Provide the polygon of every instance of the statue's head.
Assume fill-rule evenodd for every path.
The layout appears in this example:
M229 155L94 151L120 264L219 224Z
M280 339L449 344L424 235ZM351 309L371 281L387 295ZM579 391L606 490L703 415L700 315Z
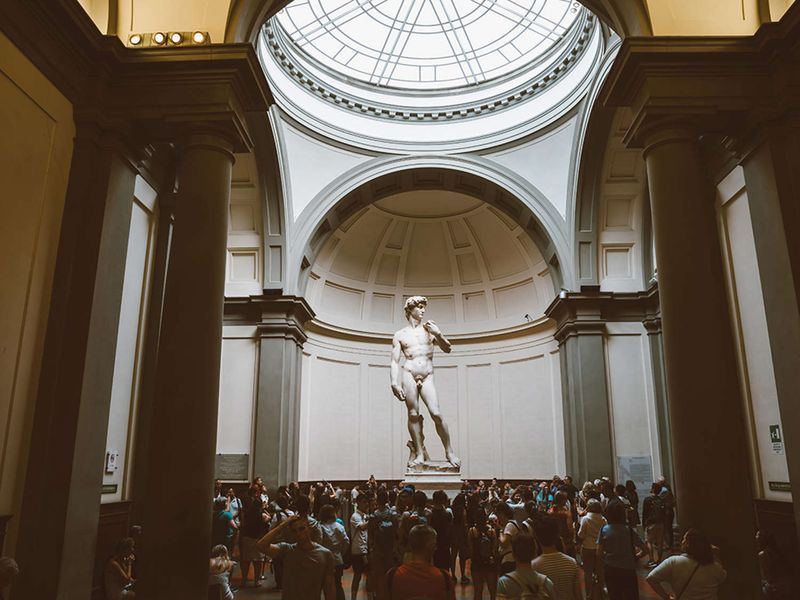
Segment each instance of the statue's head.
M408 319L412 311L419 306L423 306L426 307L428 302L427 298L423 296L410 296L406 301L404 306L404 310L406 318Z

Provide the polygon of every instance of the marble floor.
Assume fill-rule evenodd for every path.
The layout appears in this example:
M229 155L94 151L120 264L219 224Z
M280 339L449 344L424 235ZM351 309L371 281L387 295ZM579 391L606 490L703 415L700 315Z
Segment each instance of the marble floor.
M280 592L270 591L264 587L258 588L249 587L237 591L236 596L237 600L281 600ZM642 568L639 573L640 600L657 600L658 597L654 594L644 580L647 570ZM456 585L456 600L474 600L473 590L470 584L465 585L460 583ZM349 570L344 573L343 582L346 598L350 599L350 590L352 578L352 571ZM358 595L358 600L367 600L367 595L364 589L364 585L362 582L362 588ZM238 586L239 582L238 571L233 578L234 585ZM484 591L484 598L488 599L488 592Z

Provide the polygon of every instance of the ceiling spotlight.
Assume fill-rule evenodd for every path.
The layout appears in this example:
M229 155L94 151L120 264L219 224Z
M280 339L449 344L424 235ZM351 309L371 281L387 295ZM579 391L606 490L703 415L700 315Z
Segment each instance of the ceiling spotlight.
M139 34L134 34L129 37L129 44L133 46L137 46L141 44L143 39L141 35Z
M165 34L161 32L156 32L158 33L153 34L152 39L153 43L157 45L163 45L166 41L166 36Z
M179 32L174 32L170 34L170 40L172 44L179 44L183 41L183 37L181 33Z
M195 44L201 44L205 43L206 39L206 37L205 33L200 31L197 31L193 33L192 39Z

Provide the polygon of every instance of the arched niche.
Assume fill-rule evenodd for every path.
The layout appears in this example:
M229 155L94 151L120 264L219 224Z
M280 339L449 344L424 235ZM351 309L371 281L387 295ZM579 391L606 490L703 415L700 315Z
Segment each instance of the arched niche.
M318 195L301 214L295 226L290 252L289 272L298 274L292 292L304 296L310 273L309 269L329 237L341 224L376 201L398 193L424 190L457 192L484 202L524 231L548 265L556 289L569 286L575 281L564 221L553 206L540 191L506 171L484 161L462 157L404 157L406 158L379 159L346 174L335 181Z

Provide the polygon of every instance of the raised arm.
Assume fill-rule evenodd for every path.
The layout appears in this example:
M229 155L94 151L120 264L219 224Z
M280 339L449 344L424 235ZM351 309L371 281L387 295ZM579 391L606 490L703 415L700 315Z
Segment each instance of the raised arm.
M400 401L405 401L405 397L400 380L400 363L402 352L401 341L400 343L399 332L393 336L390 370L391 389L395 397Z
M271 557L275 557L279 553L280 549L278 545L271 543L277 538L281 531L291 523L299 519L295 516L294 516L282 521L272 528L257 542L256 546L261 552L265 553Z
M435 343L446 353L450 353L451 349L451 344L447 338L443 334L439 328L434 322L429 320L425 323L424 327L432 336Z

